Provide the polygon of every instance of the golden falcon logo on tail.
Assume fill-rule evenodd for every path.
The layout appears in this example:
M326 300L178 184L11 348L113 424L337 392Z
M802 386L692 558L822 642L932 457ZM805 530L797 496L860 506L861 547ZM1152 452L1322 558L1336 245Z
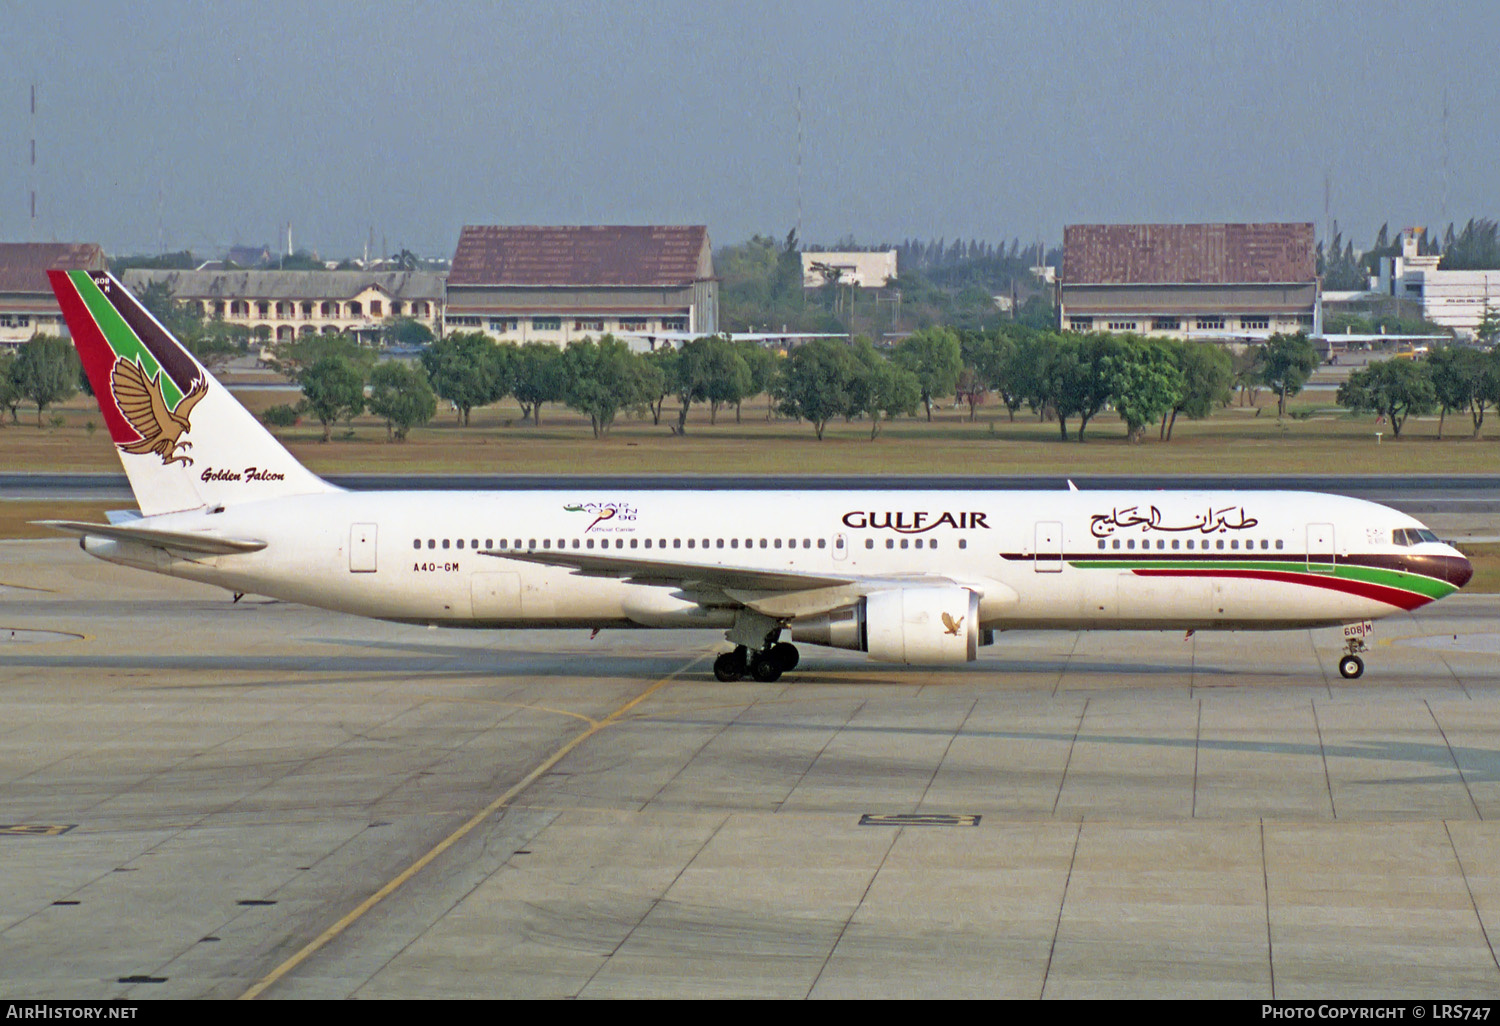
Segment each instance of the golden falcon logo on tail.
M207 392L206 383L200 378L173 409L168 408L160 383L161 373L151 379L137 362L120 358L115 361L111 374L111 386L118 409L142 439L137 442L118 446L124 451L135 454L155 453L161 456L164 465L176 462L191 466L193 459L177 454L177 450L191 448L191 443L178 440L191 429L189 414Z

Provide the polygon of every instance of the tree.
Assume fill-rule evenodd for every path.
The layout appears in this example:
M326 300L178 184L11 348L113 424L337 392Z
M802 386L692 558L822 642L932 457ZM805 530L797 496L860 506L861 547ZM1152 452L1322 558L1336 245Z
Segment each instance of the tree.
M379 337L382 345L408 348L425 346L431 344L434 338L433 332L426 323L408 316L390 317L383 322L379 330Z
M378 364L371 374L371 391L367 401L368 410L386 421L389 438L404 442L411 427L428 423L436 413L436 398L425 373L421 368L390 360Z
M345 357L331 354L302 370L298 377L308 411L323 425L322 443L330 440L331 425L339 420L351 418L363 410L365 403L364 391L365 375L362 367Z
M522 406L523 414L531 419L534 426L540 427L540 414L543 403L564 400L566 379L562 361L562 351L557 346L544 342L528 342L517 349L510 363L510 392Z
M251 331L247 326L229 324L220 317L201 322L200 330L179 337L199 362L211 371L217 370L234 357L248 353Z
M669 388L679 402L678 416L674 434L683 435L690 407L694 401L706 401L708 389L708 350L710 341L706 336L684 342L673 364Z
M9 410L13 424L18 423L18 407L24 398L21 392L15 371L16 355L13 351L0 352L0 409Z
M248 351L252 331L246 326L229 324L221 318L206 319L196 306L176 300L169 284L164 281L153 281L135 290L142 304L165 327L210 371L216 370L231 359Z
M54 336L37 334L18 348L12 370L16 387L22 398L36 404L38 409L38 427L42 427L42 415L46 407L66 400L76 393L80 364L74 347L68 340Z
M659 426L666 399L671 396L676 374L676 364L679 358L678 351L669 344L664 344L644 355L647 363L655 368L656 376L652 379L654 383L653 396L647 405L652 414L654 426Z
M711 425L716 423L717 410L724 404L740 404L748 393L751 382L751 374L738 348L727 339L716 336L707 338L702 368L704 376L704 397L710 403Z
M561 366L564 373L563 400L569 407L589 415L595 439L607 434L620 408L648 405L655 383L644 358L631 352L627 344L606 333L596 342L588 339L570 342L561 355Z
M1182 397L1184 390L1183 374L1171 350L1161 343L1133 336L1124 336L1112 350L1101 357L1100 366L1108 384L1110 401L1127 425L1127 441L1138 445L1143 439L1146 425L1164 416Z
M1441 439L1447 413L1469 409L1479 382L1482 353L1464 346L1440 345L1432 348L1423 361L1428 367L1440 413L1438 438Z
M1500 338L1500 311L1486 303L1480 323L1476 328L1475 337L1480 343L1487 346L1495 344Z
M1224 348L1212 343L1185 342L1174 344L1172 348L1174 358L1183 380L1182 393L1169 411L1170 420L1164 415L1161 438L1170 442L1177 417L1181 414L1195 420L1207 417L1216 405L1225 405L1230 401L1233 378L1233 366L1230 354Z
M773 394L777 400L778 408L784 414L811 422L820 441L823 437L827 422L835 416L845 415L851 406L851 386L863 371L860 363L844 343L829 339L815 339L792 350L787 357L783 373L776 384Z
M456 332L433 343L419 358L433 391L457 409L464 425L469 426L472 408L497 402L507 391L506 365L511 353L492 342L489 336L481 332Z
M745 391L744 399L767 393L779 369L779 358L775 353L758 342L747 341L738 343L737 349L749 372L749 384ZM736 424L740 423L740 402L736 401Z
M1500 400L1500 352L1478 350L1465 346L1445 345L1433 347L1423 361L1428 367L1440 413L1439 439L1442 435L1446 413L1465 409L1470 413L1473 425L1473 438L1479 438L1486 410Z
M851 377L848 390L849 402L845 412L852 417L868 415L872 422L870 441L877 437L883 418L888 421L897 415L914 415L921 400L920 384L914 374L896 365L876 350L867 338L861 338L853 349L853 354L863 372Z
M1029 403L1039 413L1044 405L1042 372L1046 362L1048 339L1055 339L1056 335L1021 330L1012 331L1003 337L1003 345L997 348L996 378L991 382L991 387L998 392L1008 411L1009 418L1013 423L1016 410Z
M1258 406L1258 393L1263 384L1261 377L1261 362L1263 355L1263 349L1246 347L1236 352L1231 352L1232 379L1232 387L1239 392L1240 400L1239 405L1243 407L1247 399L1252 407Z
M1304 331L1293 334L1276 333L1269 338L1261 352L1259 364L1259 380L1278 394L1278 418L1284 417L1287 399L1300 393L1308 378L1319 364L1319 356Z
M329 357L337 357L347 360L367 375L376 362L376 354L345 333L309 334L273 343L266 355L269 363L292 380L300 380L300 375L308 368Z
M1120 344L1108 334L1096 333L1082 336L1060 335L1050 350L1040 377L1046 403L1051 405L1057 413L1062 440L1067 441L1067 418L1076 416L1078 420L1077 440L1082 443L1088 422L1104 408L1111 396L1109 376L1104 372L1104 362Z
M1457 269L1479 270L1500 268L1500 225L1495 220L1486 218L1471 218L1462 230L1445 244L1439 267L1444 270Z
M1339 386L1336 397L1338 404L1354 412L1375 413L1388 418L1394 437L1399 437L1408 415L1432 412L1438 401L1429 366L1424 362L1400 359L1390 359L1368 365L1351 373L1347 381Z
M962 364L961 346L957 335L951 330L939 327L915 332L898 344L894 358L898 365L911 372L917 377L928 421L932 420L932 403L935 397L954 394Z

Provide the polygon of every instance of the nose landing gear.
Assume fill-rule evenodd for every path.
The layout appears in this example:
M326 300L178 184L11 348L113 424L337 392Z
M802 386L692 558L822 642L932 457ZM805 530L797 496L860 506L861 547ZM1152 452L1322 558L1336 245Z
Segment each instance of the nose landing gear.
M1352 654L1347 654L1340 659L1339 670L1341 676L1347 679L1356 679L1362 675L1364 668L1363 660Z
M1369 624L1347 627L1345 631L1346 645L1346 652L1339 662L1339 672L1344 679L1358 679L1364 671L1364 663L1357 653L1367 650L1365 638L1369 631Z

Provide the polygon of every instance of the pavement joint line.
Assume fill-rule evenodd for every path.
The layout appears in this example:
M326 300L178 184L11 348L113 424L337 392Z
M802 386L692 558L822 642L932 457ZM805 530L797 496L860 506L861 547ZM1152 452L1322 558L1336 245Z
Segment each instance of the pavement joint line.
M1274 946L1271 922L1271 907L1269 895L1269 879L1265 835L1265 822L1262 818L1258 820L1260 840L1260 852L1262 861L1264 905L1266 926L1268 968L1271 988L1271 1000L1276 1000L1276 986L1274 966Z
M1473 808L1477 819L1483 821L1484 817L1473 795L1472 790L1443 727L1432 708L1429 700L1424 698L1423 703L1444 741L1445 746L1462 783Z
M1199 763L1202 739L1201 734L1203 703L1200 697L1197 704L1194 746L1194 756L1192 802L1190 817L1196 819L1196 804L1199 786Z
M1059 903L1059 908L1044 970L1041 988L1037 996L1039 1000L1045 997L1046 988L1050 975L1050 968L1055 952L1068 893L1080 843L1084 821L1081 817L1078 823L1068 869Z
M570 740L509 789L459 827L390 881L240 995L239 1000L254 1000L298 966L341 934L374 907L397 890L534 783L585 742L620 718L717 649L717 644L714 649L697 655L674 671L658 680L634 698Z
M1315 639L1312 630L1307 630L1306 636L1318 666L1319 672L1323 679L1325 690L1329 698L1332 699L1331 682L1327 668L1324 664Z
M1082 724L1084 721L1091 698L1086 698L1081 710L1071 738L1070 737L1068 752L1059 782L1057 794L1054 799L1052 814L1056 814L1062 793L1065 788L1067 776Z
M650 797L640 804L637 811L643 812L680 778L707 748L731 729L744 714L758 705L759 699L752 699L749 703L740 705L734 716L729 718L700 745L693 752L683 764L669 779L662 783ZM640 717L632 717L634 722L642 722ZM789 685L782 685L783 693Z
M1445 818L1442 822L1448 840L1463 881L1480 929L1496 967L1500 970L1500 957L1496 954L1494 946L1479 910L1460 855L1452 836L1448 821Z
M820 725L818 729L826 729L830 731L829 735L789 789L784 797L773 805L775 813L780 814L813 769L826 752L829 747L869 703L867 699L860 701L845 719L844 723L836 727Z
M1330 773L1328 765L1327 751L1324 742L1321 730L1321 726L1316 706L1316 699L1310 701L1311 710L1313 715L1325 777L1325 784L1330 803L1330 811L1333 819L1337 820L1336 804L1332 790Z
M727 812L694 853L679 869L674 877L652 901L649 907L623 937L600 962L584 983L577 990L573 996L580 997L618 953L631 939L635 933L660 905L686 872L697 860L734 816L735 812Z
M867 900L875 882L905 830L905 827L898 827L894 832L880 861L871 874L864 890L852 909L829 949L817 973L809 986L804 998L811 998L813 993L852 923Z
M962 720L949 737L944 747L944 751L937 761L920 797L914 807L914 811L920 812L933 785L936 781L951 751L952 745L962 733L963 729L977 707L979 699L976 697L971 703Z

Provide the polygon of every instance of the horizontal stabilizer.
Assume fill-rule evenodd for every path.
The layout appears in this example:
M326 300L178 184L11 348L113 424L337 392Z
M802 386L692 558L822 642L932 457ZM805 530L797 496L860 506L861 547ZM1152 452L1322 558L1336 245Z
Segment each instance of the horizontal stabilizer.
M266 548L266 541L230 538L202 533L171 531L121 525L110 525L64 520L33 521L37 525L76 535L99 537L113 540L137 542L155 547L215 555L254 552Z

